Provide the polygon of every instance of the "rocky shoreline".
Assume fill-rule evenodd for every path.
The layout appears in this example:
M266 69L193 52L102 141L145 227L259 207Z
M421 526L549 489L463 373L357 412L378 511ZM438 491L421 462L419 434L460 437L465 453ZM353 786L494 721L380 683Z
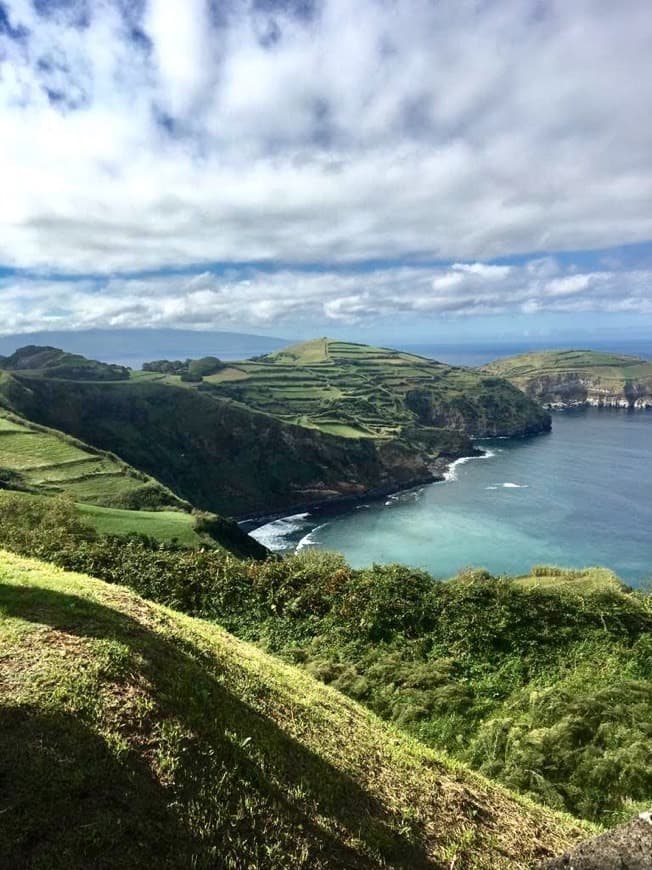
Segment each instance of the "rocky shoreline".
M484 451L478 448L472 448L472 451L445 457L438 457L429 464L430 474L399 483L395 483L367 490L361 493L351 494L337 494L328 498L299 502L277 511L251 513L233 518L241 529L248 533L266 524L282 518L302 513L309 513L324 516L335 515L347 512L359 505L382 500L389 496L407 492L421 486L444 481L451 466L460 459L475 458L484 455Z
M566 401L553 401L544 403L543 407L547 410L555 411L591 407L601 409L632 410L648 410L652 409L652 398L640 398L633 400L622 397L614 397L604 398L589 397L585 399Z

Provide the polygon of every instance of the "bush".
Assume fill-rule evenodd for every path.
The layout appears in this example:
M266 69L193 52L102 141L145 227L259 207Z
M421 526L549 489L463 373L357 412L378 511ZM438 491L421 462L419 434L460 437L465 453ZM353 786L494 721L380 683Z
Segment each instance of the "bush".
M353 571L340 555L309 550L284 559L245 562L216 549L186 550L145 538L98 538L79 518L69 499L38 500L14 495L0 501L0 543L16 551L49 559L62 567L85 572L110 582L128 585L143 596L190 614L214 620L236 634L287 657L434 747L444 749L521 792L584 817L610 823L629 813L632 803L652 801L652 600L648 594L630 594L613 587L576 595L568 586L530 588L471 569L450 582L435 582L427 574L397 564Z

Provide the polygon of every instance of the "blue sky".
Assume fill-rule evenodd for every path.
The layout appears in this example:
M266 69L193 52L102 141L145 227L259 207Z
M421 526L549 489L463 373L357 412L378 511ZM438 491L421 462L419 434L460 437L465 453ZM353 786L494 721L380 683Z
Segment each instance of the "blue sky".
M646 337L652 325L652 75L652 18L647 0L361 0L233 0L224 4L212 0L0 0L0 165L3 171L0 211L0 331L6 334L47 329L156 326L257 332L294 338L326 333L374 341L484 340L514 337Z

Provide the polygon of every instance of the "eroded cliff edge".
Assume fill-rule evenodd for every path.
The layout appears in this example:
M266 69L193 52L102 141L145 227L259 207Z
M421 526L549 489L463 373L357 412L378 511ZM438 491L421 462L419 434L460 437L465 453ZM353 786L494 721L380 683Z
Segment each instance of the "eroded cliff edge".
M540 404L552 409L590 406L603 408L646 409L652 408L652 363L638 357L603 353L592 351L549 351L521 355L495 361L486 366L483 370L507 379Z

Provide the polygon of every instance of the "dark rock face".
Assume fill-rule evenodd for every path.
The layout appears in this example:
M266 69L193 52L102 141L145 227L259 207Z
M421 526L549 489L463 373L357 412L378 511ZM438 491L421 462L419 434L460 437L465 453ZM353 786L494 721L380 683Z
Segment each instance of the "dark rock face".
M593 839L587 841L571 851L557 858L545 861L539 865L540 870L652 870L652 813L641 813L639 817L628 823Z
M233 517L301 509L330 502L370 497L436 480L443 462L476 453L470 436L526 436L550 429L550 415L509 384L494 378L480 397L470 402L463 396L440 406L443 427L408 426L400 437L388 440L345 438L283 421L214 393L153 382L98 383L66 381L19 374L1 386L0 395L13 410L38 423L55 428L117 455L137 468L151 474L195 507Z

